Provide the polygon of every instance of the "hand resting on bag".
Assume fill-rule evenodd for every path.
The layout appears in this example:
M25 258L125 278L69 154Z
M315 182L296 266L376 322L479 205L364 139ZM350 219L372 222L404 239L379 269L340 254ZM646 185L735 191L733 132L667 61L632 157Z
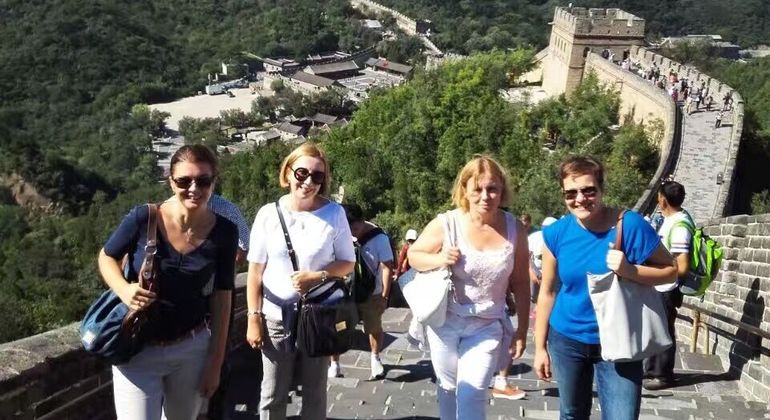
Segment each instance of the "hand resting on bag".
M156 300L157 296L154 292L141 288L138 283L126 283L124 287L120 288L120 290L116 292L122 301L132 310L143 310L147 308Z

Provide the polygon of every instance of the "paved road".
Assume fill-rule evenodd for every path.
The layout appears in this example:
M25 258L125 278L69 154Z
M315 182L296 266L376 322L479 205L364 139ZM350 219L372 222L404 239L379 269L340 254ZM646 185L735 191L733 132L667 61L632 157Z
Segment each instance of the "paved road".
M732 118L729 112L725 113L722 120L724 124L719 129L714 129L717 110L707 111L702 109L690 115L684 114L681 150L675 174L675 180L684 185L687 192L683 207L689 211L697 223L702 223L711 218L722 216L722 208L716 208L718 195L720 188L730 186L717 184L717 175L724 171L724 166L729 158L729 151L732 129L731 124Z
M355 349L341 356L344 378L329 380L327 418L335 419L436 419L438 415L435 386L428 354L420 351L406 340L405 333L408 327L409 313L403 309L389 309L384 316L384 325L387 332L387 344L383 354L383 362L386 366L387 376L385 380L369 381L369 354ZM655 392L644 391L640 418L644 420L661 419L683 420L714 419L745 420L770 418L767 403L748 402L739 394L737 382L724 376L718 357L679 352L677 367L678 382L676 388ZM533 354L531 342L523 360L512 368L510 375L511 382L527 391L527 398L517 401L491 399L487 408L487 419L558 419L559 398L555 384L539 381L531 370ZM228 387L225 418L229 420L252 420L257 418L259 384L261 376L258 353L244 348L239 351L233 361L234 375ZM288 414L298 419L302 399L299 393L292 393ZM601 411L595 398L591 419L601 419ZM366 343L362 334L359 349Z

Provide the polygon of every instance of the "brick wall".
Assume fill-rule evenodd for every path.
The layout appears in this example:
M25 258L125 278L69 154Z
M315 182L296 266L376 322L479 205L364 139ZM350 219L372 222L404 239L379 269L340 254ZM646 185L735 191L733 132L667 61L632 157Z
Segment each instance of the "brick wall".
M112 397L112 384L110 367L82 350L78 334L79 322L67 326L13 342L0 344L0 419L90 420L115 419ZM236 301L234 313L234 324L230 338L231 349L243 343L245 334L245 274L240 274L236 281Z
M717 313L719 317L701 316L701 321L706 324L710 334L706 352L720 357L726 370L739 377L743 392L747 398L762 401L770 401L770 342L761 338L738 325L736 320L767 332L770 331L770 214L754 216L742 215L719 219L713 219L704 224L705 232L721 243L725 251L721 270L702 301L687 296L685 302ZM692 330L693 310L682 308L677 329L679 338L689 343ZM704 348L704 332L700 331L699 346L702 352Z

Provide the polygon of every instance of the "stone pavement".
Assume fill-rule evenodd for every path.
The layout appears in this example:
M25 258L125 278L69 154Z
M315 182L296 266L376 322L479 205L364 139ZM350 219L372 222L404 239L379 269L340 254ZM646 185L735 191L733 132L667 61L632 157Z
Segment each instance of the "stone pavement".
M719 129L714 128L717 113L722 104L718 97L716 106L712 106L712 111L706 111L704 107L688 116L684 110L681 148L679 158L674 176L676 181L684 185L687 193L683 205L690 213L697 223L702 223L713 217L722 217L722 208L714 208L719 204L717 199L720 188L730 188L725 184L717 185L717 174L724 172L725 166L729 159L729 150L732 132L732 111L724 112L722 120L723 124Z
M327 419L437 419L438 415L435 386L428 354L421 351L407 341L406 334L410 317L408 310L392 308L385 312L386 345L382 355L387 372L385 380L369 380L369 353L354 349L341 357L342 370L345 378L329 379ZM687 353L685 346L680 346L676 368L677 384L675 388L655 392L643 391L641 419L670 419L674 420L723 419L735 420L770 419L769 404L745 400L740 394L736 380L724 376L719 357ZM524 358L513 366L510 372L509 381L527 392L527 398L516 401L490 399L487 414L487 419L558 419L559 400L556 385L538 380L532 371L533 347L531 340ZM227 388L224 418L228 420L252 420L258 418L259 385L261 377L259 353L242 346L233 360L233 374ZM299 418L302 397L301 392L292 392L288 410L290 418ZM601 419L601 413L595 394L591 419ZM364 349L367 344L362 333L357 348Z

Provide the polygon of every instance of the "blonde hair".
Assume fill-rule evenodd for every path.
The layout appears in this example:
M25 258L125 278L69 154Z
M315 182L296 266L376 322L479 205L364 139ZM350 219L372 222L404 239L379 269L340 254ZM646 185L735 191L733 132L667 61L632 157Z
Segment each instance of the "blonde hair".
M455 181L452 194L452 201L455 206L466 212L469 210L469 203L466 197L467 190L466 185L471 178L477 183L480 176L488 174L498 179L501 184L501 198L500 205L505 206L508 202L510 195L508 178L507 173L503 167L494 159L485 155L477 155L464 166L458 174Z
M292 166L300 157L307 156L323 160L325 176L324 181L320 187L319 194L324 195L330 190L331 178L331 168L324 152L319 146L311 142L305 142L296 148L288 155L284 159L280 167L279 174L279 180L281 188L289 188L290 184L287 178Z

